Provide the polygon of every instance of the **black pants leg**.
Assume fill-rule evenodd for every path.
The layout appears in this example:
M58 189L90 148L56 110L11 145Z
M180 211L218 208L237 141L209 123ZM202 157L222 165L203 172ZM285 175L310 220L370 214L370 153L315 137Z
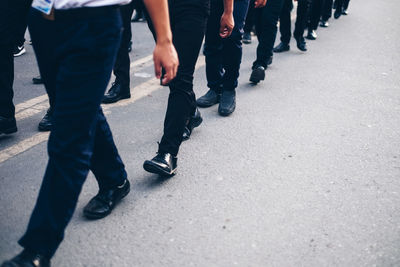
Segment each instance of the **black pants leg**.
M253 68L257 66L262 66L266 69L269 60L273 55L273 48L278 30L277 25L278 20L283 8L284 0L268 0L266 6L262 8L256 10L255 18L256 22L256 28L258 41L257 52L257 58L253 64Z
M328 21L332 16L332 12L333 0L324 0L324 1L322 9L321 20L324 21Z
M0 89L0 116L10 118L15 116L15 108L13 102L13 94L14 69L13 49L20 37L20 30L26 20L28 10L32 0L4 0L1 2L0 15Z
M350 0L344 0L343 5L343 10L347 10L349 5Z
M291 35L291 12L293 8L293 4L292 0L284 0L283 6L281 10L281 13L279 18L280 24L279 31L280 29L281 38L280 38L282 43L288 44L290 43Z
M310 4L310 0L298 0L297 12L297 16L295 24L295 29L293 34L295 38L303 38L305 27L306 29L308 17L308 12Z
M176 78L169 84L170 90L167 109L164 124L164 133L159 146L159 152L166 153L170 153L175 156L177 155L180 147L185 126L190 116L194 114L196 107L196 98L193 89L193 76L195 68L205 31L207 16L206 4L209 0L194 1L191 3L187 1L181 0L179 1L170 2L170 7L171 25L173 37L173 43L177 51L179 59L179 65Z
M312 4L311 5L309 22L308 29L309 31L314 30L316 30L318 27L322 11L323 0L312 0Z
M56 90L55 109L53 115L53 126L48 143L49 160L35 207L31 216L27 230L19 242L23 247L51 258L63 239L64 231L74 212L82 186L90 168L95 174L97 179L104 183L100 187L122 184L126 178L126 172L113 142L111 133L100 106L107 85L115 62L115 58L120 41L122 25L119 10L114 7L108 7L99 12L83 11L81 16L71 15L70 11L56 11L53 32L51 27L47 28L45 20L38 11L32 10L30 18L30 25L33 43L38 47L45 44L51 35L56 42L48 55L38 55L37 59L40 64L45 64L50 61L42 57L55 56L56 60L55 70Z
M336 7L335 13L338 12L336 13L342 12L343 8L344 0L337 0L335 1Z
M127 5L121 6L121 15L123 26L123 30L122 35L121 44L118 51L116 60L114 68L114 74L116 77L116 82L121 84L123 90L129 90L130 84L130 65L129 48L129 44L132 38L131 27L131 19L134 7L134 3L132 2ZM121 93L126 93L125 91Z
M13 98L14 94L13 91L14 69L13 45L2 45L0 48L0 116L8 118L11 118L15 116L15 107L13 103Z
M249 4L249 7L245 22L244 28L244 32L249 33L252 31L253 27L255 24L255 20L256 8L254 8L254 6L255 0L251 0Z
M209 88L217 88L222 86L223 90L233 90L237 87L242 54L242 41L243 29L249 3L249 0L236 0L234 3L234 9L233 13L235 25L231 35L227 38L222 38L219 36L220 20L223 10L223 2L218 0L211 0L211 11L209 20L207 26L205 44L206 66L206 74Z

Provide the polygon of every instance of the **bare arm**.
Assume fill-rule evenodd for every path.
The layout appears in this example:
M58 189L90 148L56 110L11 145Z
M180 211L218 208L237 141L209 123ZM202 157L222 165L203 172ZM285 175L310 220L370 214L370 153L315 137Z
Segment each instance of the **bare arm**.
M156 34L156 46L153 53L153 57L156 77L159 78L161 77L161 70L163 66L166 72L162 81L163 84L168 84L176 75L179 62L177 54L175 48L172 43L172 36L169 17L168 6L167 0L144 0L147 10L152 20Z
M221 18L220 25L220 35L222 38L226 38L230 36L234 27L234 26L233 12L234 0L224 0L224 11Z

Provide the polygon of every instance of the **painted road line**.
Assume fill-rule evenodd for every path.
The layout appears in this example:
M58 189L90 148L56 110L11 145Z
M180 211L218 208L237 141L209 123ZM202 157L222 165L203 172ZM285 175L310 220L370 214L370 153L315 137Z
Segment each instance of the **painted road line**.
M49 108L48 99L47 93L34 98L28 100L19 104L15 106L16 112L16 121L22 120L35 115ZM151 66L153 57L154 56L150 55L139 59L135 61L130 64L131 69L138 68L139 70L147 67Z
M47 140L49 135L49 132L40 132L29 138L25 139L10 147L5 149L0 152L0 163L1 163L21 153L26 151L31 148Z
M133 91L132 89L133 97L127 100L123 100L113 104L103 105L102 106L106 114L110 114L113 107L119 107L126 106L135 102L143 98L160 89L165 87L161 86L158 79L153 78L136 86ZM49 135L49 132L40 132L9 147L2 150L0 150L0 163L12 158L47 140ZM197 69L205 65L205 58L202 56L200 56L196 66L196 70ZM44 108L41 103L38 107ZM26 114L29 115L29 113Z

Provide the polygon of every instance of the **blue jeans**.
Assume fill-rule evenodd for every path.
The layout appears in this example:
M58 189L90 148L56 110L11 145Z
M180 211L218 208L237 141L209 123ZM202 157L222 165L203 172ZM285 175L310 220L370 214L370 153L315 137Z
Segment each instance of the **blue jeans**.
M99 8L84 8L55 12L56 21L47 21L38 11L32 10L30 15L29 26L41 74L45 81L55 81L55 103L53 117L53 126L48 143L49 160L37 201L29 222L28 228L24 236L19 240L20 245L27 249L45 255L51 259L63 238L64 231L74 212L82 186L91 169L99 183L100 190L122 184L127 176L124 166L113 141L110 129L101 109L100 104L110 77L120 42L122 26L119 9L115 7L101 7ZM44 54L43 48L49 49Z
M238 0L234 1L234 9L233 13L235 26L230 37L224 39L219 36L220 20L224 9L222 0L211 0L211 10L207 25L205 37L205 47L204 51L206 58L206 66L207 86L211 89L218 91L222 90L234 90L238 84L239 71L242 57L242 41L243 29L249 4L249 0Z

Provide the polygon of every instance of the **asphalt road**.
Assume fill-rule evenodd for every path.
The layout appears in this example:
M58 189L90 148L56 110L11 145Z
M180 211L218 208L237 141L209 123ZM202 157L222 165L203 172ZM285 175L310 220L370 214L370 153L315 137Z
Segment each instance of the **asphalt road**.
M219 117L216 107L201 110L205 121L181 147L178 174L171 179L163 180L142 170L143 161L154 156L161 134L168 93L167 88L160 88L151 80L152 66L146 63L132 69L133 94L141 97L107 108L107 116L132 183L132 191L111 215L103 220L92 222L82 218L82 208L97 191L95 179L90 174L84 187L74 216L66 232L66 236L52 262L56 266L400 266L400 30L399 1L352 0L350 4L349 15L332 22L330 28L318 30L318 40L308 42L309 51L305 54L297 50L293 41L291 52L276 55L263 83L253 86L248 83L251 64L255 56L256 41L245 46L235 114L226 118ZM47 161L46 142L34 142L37 124L46 108L34 105L32 109L40 110L18 121L19 131L15 136L0 137L0 230L0 262L20 251L17 241L24 231L36 198ZM31 78L38 73L32 49L27 44L28 54L16 59L15 102L21 105L44 94L44 87L31 84ZM153 41L144 23L133 24L134 46L132 61L151 55ZM207 91L204 67L200 64L195 76L195 92L200 95Z

